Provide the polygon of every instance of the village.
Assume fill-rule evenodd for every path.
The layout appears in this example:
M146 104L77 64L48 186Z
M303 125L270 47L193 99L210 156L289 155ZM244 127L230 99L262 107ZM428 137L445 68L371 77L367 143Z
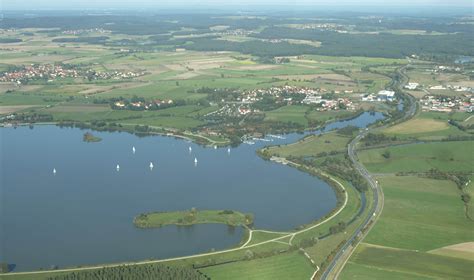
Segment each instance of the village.
M167 108L174 106L177 106L173 100L169 99L162 100L158 99L151 101L147 102L142 98L133 98L131 99L124 99L116 101L111 104L112 109L119 110L133 110L137 111L150 110L155 110Z
M318 89L285 85L285 86L248 90L243 92L237 97L235 101L229 101L222 107L218 110L205 115L208 116L230 116L234 117L247 115L251 113L258 113L265 110L260 108L273 107L271 104L277 104L279 107L289 105L310 105L314 106L316 111L329 111L340 110L357 111L357 106L347 97L337 97L331 93L323 93Z
M100 72L90 69L83 69L72 65L58 64L33 64L31 65L23 66L13 70L4 72L0 74L0 82L10 82L18 84L16 85L26 84L32 81L36 81L43 80L49 82L53 82L58 79L65 78L79 78L91 80L106 80L111 79L115 80L130 79L142 76L147 74L143 71L134 72L130 71L124 72L120 71Z
M464 94L466 95L451 97L441 96L427 95L423 97L420 101L422 106L422 111L447 112L452 112L456 111L461 112L467 112L471 113L474 109L474 97L470 94Z

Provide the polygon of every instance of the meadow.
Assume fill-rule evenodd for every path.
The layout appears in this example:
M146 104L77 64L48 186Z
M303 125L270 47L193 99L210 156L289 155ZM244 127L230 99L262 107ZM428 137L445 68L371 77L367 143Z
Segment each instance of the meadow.
M474 261L444 256L435 255L421 252L374 246L362 244L356 251L346 269L341 276L341 279L444 279L472 279Z
M443 171L466 172L470 173L473 171L474 161L472 154L468 152L474 150L474 142L470 141L458 141L454 142L443 142L421 143L409 144L376 149L364 150L359 153L359 158L364 164L370 172L377 173L417 172L426 172L433 168ZM387 150L389 154L388 159L384 156Z

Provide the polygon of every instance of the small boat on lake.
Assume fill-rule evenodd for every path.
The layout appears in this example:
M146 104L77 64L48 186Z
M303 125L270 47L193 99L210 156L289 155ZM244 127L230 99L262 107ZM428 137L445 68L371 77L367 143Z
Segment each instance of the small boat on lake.
M118 172L120 169L120 168L119 164L117 164L116 169Z

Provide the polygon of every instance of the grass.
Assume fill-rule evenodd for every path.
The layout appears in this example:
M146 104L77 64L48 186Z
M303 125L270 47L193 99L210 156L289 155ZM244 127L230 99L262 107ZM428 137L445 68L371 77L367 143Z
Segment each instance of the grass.
M254 231L252 235L252 239L249 245L255 244L269 240L280 237L285 235L287 234L282 233L278 233L262 232ZM285 242L285 239L280 240L284 242Z
M377 178L383 189L385 197L384 208L381 217L363 242L384 246L412 250L428 251L454 244L473 241L474 223L466 218L464 211L464 206L460 198L460 193L454 183L450 181L429 179L412 176L388 176Z
M408 272L404 272L396 271L368 265L351 262L348 262L344 267L343 271L339 276L342 280L346 279L355 280L369 280L371 279L376 280L380 279L389 280L398 280L402 279L407 280L425 280L436 279L436 278L424 276L417 274Z
M411 120L410 120L389 128L385 130L386 133L391 134L415 134L429 132L444 130L448 130L449 126L446 122L441 121L432 119L424 119L416 118Z
M362 244L356 251L350 263L361 264L364 266L362 273L368 271L374 275L380 277L394 272L400 275L406 275L410 278L415 279L427 279L431 278L440 279L472 279L474 271L474 261L472 261L420 252L382 247L375 247ZM346 270L341 278L344 279L354 279ZM386 270L379 275L373 268ZM379 278L371 278L367 277L363 279L381 279ZM355 267L356 271L361 269L360 265L359 267Z
M336 119L341 119L353 117L356 113L352 112L340 110L336 111L325 111L327 112L316 111L312 110L307 116L308 119L313 121L317 121L325 123L326 122L333 121Z
M466 251L455 249L451 249L449 245L448 247L445 247L438 249L430 251L430 253L438 255L448 256L453 257L465 259L469 260L474 261L474 252L470 251Z
M300 124L307 127L308 121L305 116L305 112L309 110L309 106L292 105L284 106L272 111L265 112L265 121L291 122Z
M244 214L236 211L228 210L196 210L195 209L188 211L162 212L156 212L137 215L132 222L139 228L153 228L168 225L191 225L196 224L217 223L235 226L245 225L249 225L253 223L253 215L249 214Z
M321 155L321 153L344 152L348 143L350 139L349 137L343 136L335 132L331 132L325 134L308 136L297 142L282 146L274 146L266 149L270 154L275 155L282 157L287 157L291 156L296 157L316 157Z
M472 172L474 167L474 158L471 153L465 151L474 151L474 142L470 141L457 141L455 142L440 142L403 145L377 149L365 150L358 153L360 161L367 167L370 172L377 173L414 172L425 172L432 168L436 168L442 171ZM381 155L386 151L390 151L390 157L386 158Z
M470 135L449 124L448 120L452 118L459 120L465 115L460 113L452 114L446 114L442 115L429 112L424 112L419 114L416 118L410 120L386 129L383 132L389 135L395 135L400 138L416 138L422 140L441 140L449 136L468 136Z
M265 258L248 261L243 261L200 269L204 273L213 279L226 279L230 280L235 279L244 279L249 280L254 279L258 280L295 279L309 279L315 269L303 255L297 252L293 252Z

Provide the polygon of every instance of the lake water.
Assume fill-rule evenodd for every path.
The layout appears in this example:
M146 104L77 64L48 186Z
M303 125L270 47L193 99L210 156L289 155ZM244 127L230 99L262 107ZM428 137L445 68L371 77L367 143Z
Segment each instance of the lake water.
M253 213L255 217L255 229L289 230L322 217L337 205L334 190L323 181L290 167L262 160L254 152L263 146L294 142L304 135L291 133L283 139L275 139L271 142L257 141L255 145L242 145L227 152L227 148L206 148L178 139L158 136L141 138L127 133L93 133L104 140L97 143L82 142L83 130L50 126L37 126L32 129L25 127L0 129L1 160L0 165L1 186L0 191L0 260L16 265L15 271L21 271L48 268L55 264L59 267L173 257L229 248L236 245L242 237L243 229L216 224L187 227L168 226L157 229L136 229L132 222L134 216L143 212L184 210L194 207L198 209L229 209ZM353 120L337 122L327 126L326 130L352 125L363 127L383 117L379 112L373 115L365 113ZM154 163L154 169L150 171L149 162ZM132 146L136 146L136 154L132 153ZM121 171L115 170L118 163ZM198 165L193 164L196 156Z

